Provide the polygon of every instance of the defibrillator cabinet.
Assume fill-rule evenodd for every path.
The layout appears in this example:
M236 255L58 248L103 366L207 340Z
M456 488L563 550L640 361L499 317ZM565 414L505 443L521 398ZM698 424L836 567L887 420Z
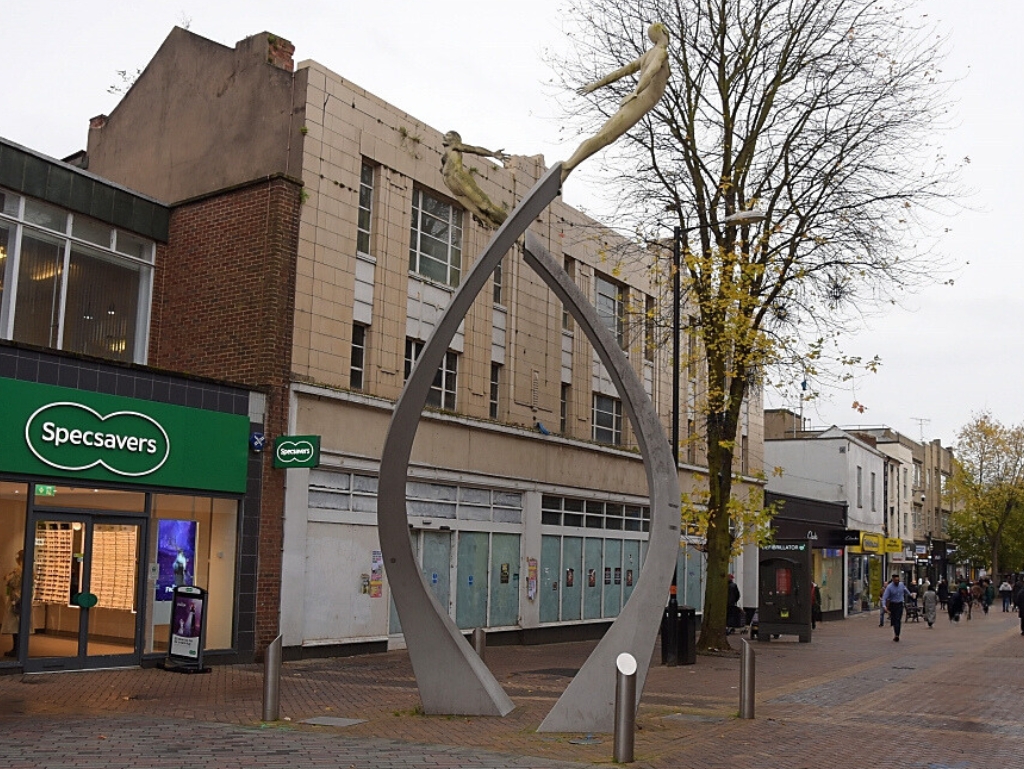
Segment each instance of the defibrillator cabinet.
M759 565L758 640L766 642L781 635L797 635L802 643L811 642L812 604L812 561L810 543L806 541L792 542L778 542L760 547Z

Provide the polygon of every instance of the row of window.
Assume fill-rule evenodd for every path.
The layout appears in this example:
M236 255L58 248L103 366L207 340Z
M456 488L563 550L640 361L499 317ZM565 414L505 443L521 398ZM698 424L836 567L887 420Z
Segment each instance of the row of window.
M592 439L598 442L614 445L622 445L622 403L620 399L594 392L592 410ZM456 411L457 384L459 361L459 355L450 349L445 355L432 383L425 405L449 411ZM351 353L350 386L357 391L363 389L365 382L365 363L367 326L357 323L353 327ZM490 369L488 416L495 421L501 418L501 390L503 382L503 365L492 361ZM404 374L406 381L426 343L408 337L406 341ZM569 385L563 383L561 387L559 433L566 434L568 427L569 400L571 389Z
M413 190L410 233L409 267L413 273L449 286L458 286L461 277L463 213L460 209L417 187ZM596 275L596 302L598 315L620 344L625 346L625 321L627 309L627 287L601 275ZM613 445L622 444L622 403L616 398L595 393L592 408L592 440ZM357 250L371 256L375 178L376 166L364 161L361 170L358 210ZM438 370L427 400L427 406L452 411L456 409L458 354L448 351ZM350 384L353 389L364 389L367 326L356 323L353 328ZM502 414L500 401L502 365L491 362L489 388L489 417L498 420ZM654 358L654 299L646 297L645 354L648 359ZM425 344L421 341L407 338L405 353L405 374L406 380ZM503 272L500 262L493 276L493 302L502 304ZM564 433L567 427L566 393L563 385L560 429ZM566 270L575 280L575 261L566 256ZM563 316L563 327L571 329L571 318L566 311Z
M523 507L523 493L433 482L409 481L407 485L407 509L410 516L454 520L488 521L502 523L522 523ZM543 494L541 504L541 521L543 525L649 533L651 509L647 506ZM376 513L378 482L377 476L327 470L315 469L310 472L309 491L309 508L315 509L363 513Z
M522 523L523 498L521 493L447 484L411 481L406 484L407 508L409 516L455 520L488 521L502 523ZM313 509L365 513L375 513L377 509L378 477L369 475L323 470L311 470L309 485L309 507Z
M545 525L579 527L585 528L645 532L649 531L650 517L650 508L645 506L589 500L551 495L542 495L541 522Z
M150 298L155 244L84 216L0 189L0 338L121 361L145 362Z

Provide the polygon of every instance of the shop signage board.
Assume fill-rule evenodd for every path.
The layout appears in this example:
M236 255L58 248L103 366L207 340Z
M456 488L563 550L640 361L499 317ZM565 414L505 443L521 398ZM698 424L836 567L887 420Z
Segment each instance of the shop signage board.
M0 377L0 445L0 470L56 478L136 484L240 493L246 489L249 425L248 417L28 382Z
M287 436L278 436L274 442L274 452L273 467L278 468L315 468L319 466L320 460L320 444L321 436L317 435Z

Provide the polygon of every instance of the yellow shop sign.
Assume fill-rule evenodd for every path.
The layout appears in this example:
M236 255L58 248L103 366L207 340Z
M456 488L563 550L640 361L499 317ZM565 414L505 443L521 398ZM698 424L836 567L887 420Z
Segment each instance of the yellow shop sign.
M882 535L876 533L862 532L861 537L860 546L863 552L874 553L879 553L883 552L883 539Z

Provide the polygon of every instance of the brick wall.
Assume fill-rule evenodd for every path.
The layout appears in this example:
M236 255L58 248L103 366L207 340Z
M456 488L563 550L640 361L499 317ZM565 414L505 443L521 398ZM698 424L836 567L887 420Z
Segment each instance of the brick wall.
M264 430L269 440L286 432L291 364L295 279L301 185L284 177L272 177L181 204L172 211L169 244L158 249L154 283L149 363L155 366L224 380L262 391L268 396ZM256 653L261 653L278 631L283 539L284 473L272 469L269 452L263 456L257 571L255 578Z

